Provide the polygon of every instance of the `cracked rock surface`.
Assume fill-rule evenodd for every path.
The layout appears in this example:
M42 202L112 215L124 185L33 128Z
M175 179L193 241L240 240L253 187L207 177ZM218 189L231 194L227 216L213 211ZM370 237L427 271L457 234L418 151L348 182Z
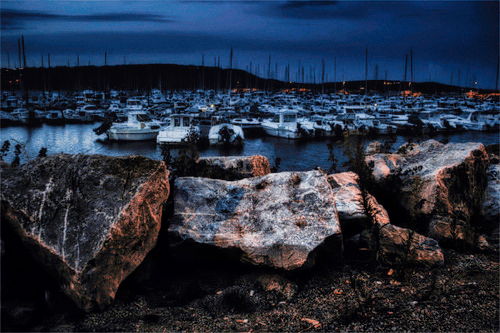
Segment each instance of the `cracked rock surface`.
M111 303L120 284L142 261L146 255L155 246L161 223L162 205L169 195L168 172L164 163L137 156L119 157L72 155L62 154L34 160L17 168L2 169L2 196L1 201L2 221L8 222L14 232L18 235L37 261L56 277L65 293L82 309L89 311L105 307Z
M242 260L257 265L264 265L270 267L291 270L314 263L314 251L321 245L328 241L330 249L338 247L337 257L341 256L341 231L332 191L325 174L318 171L308 172L284 172L232 182L212 179L186 177L177 179L175 183L174 213L169 232L178 238L221 248L240 251Z

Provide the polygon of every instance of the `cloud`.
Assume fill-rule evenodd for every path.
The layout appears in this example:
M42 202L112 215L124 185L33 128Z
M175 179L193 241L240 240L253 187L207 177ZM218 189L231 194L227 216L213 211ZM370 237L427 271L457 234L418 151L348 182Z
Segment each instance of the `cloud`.
M379 22L386 20L392 23L403 23L407 20L415 21L419 20L423 23L431 23L437 20L451 20L457 15L469 15L472 8L484 5L483 2L475 1L462 1L459 6L455 1L288 1L286 2L274 2L264 3L260 6L254 8L253 13L261 16L289 20L301 21L321 20L334 22L343 21L350 21L354 22L367 21ZM494 7L494 1L483 1ZM482 12L481 16L486 14Z
M96 23L101 22L144 22L167 23L175 22L174 20L164 15L144 13L107 13L80 15L64 15L38 11L28 11L9 9L2 9L1 14L2 30L18 30L23 29L25 23L36 21L57 21L80 22L92 22Z
M236 52L246 53L253 52L259 52L265 54L287 53L296 58L311 55L348 57L364 55L365 47L369 50L370 57L374 57L401 60L411 47L415 55L418 55L420 61L429 60L447 59L451 57L456 60L468 60L473 51L474 61L485 63L490 62L491 52L477 44L463 45L455 45L454 41L447 42L443 40L432 43L416 43L415 39L409 40L401 39L398 44L393 41L399 37L387 35L385 39L374 40L370 35L352 38L341 35L332 38L326 41L320 38L297 39L293 40L271 36L239 36L201 32L165 31L147 32L143 31L131 32L114 32L109 31L90 33L69 33L46 35L33 35L25 36L26 44L31 52L38 54L99 54L105 50L115 53L128 54L144 53L177 55L190 54L201 54L205 52L217 52L224 53L232 46ZM2 40L2 49L15 51L17 47L17 39L13 36L5 36Z
M368 17L372 14L386 7L385 2L376 3L363 1L361 2L355 1L351 2L345 1L290 1L286 2L274 3L273 2L261 7L258 12L259 15L287 19L310 20L339 19L358 20Z

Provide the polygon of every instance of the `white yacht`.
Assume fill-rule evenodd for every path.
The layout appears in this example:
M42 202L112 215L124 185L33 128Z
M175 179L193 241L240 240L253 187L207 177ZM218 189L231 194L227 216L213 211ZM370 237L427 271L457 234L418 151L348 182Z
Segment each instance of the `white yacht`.
M106 133L109 140L126 141L136 141L155 140L160 130L160 123L153 120L147 112L141 111L130 111L127 115L127 121L122 123L113 123Z
M455 121L461 125L465 130L480 131L488 129L487 123L481 115L480 111L475 109L466 108L462 110L461 114L459 114Z
M254 118L235 118L230 121L232 124L240 126L244 130L249 130L258 129L262 128L261 123L258 119Z
M298 139L306 135L306 130L301 127L297 120L298 112L293 110L287 109L282 109L271 119L267 119L262 122L262 127L267 134L272 136L285 138L292 139Z
M175 145L181 145L187 143L190 138L196 139L196 137L199 137L200 132L199 128L195 124L192 116L188 114L173 114L169 116L170 121L169 125L164 127L160 130L156 139L158 144Z

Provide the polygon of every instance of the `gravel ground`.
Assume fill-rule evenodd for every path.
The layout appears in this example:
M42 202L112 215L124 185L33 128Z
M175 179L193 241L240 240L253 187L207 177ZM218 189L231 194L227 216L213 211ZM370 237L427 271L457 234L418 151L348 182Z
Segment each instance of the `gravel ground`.
M159 332L236 331L240 332L372 331L499 331L499 254L463 254L447 249L445 266L431 269L417 268L400 269L357 263L346 263L333 268L324 267L308 272L280 275L270 271L257 271L253 268L236 266L229 269L219 265L200 265L175 269L171 266L152 270L147 262L122 284L112 307L100 313L85 314L79 311L51 285L52 291L45 291L43 307L35 301L18 301L2 296L2 331L18 331Z

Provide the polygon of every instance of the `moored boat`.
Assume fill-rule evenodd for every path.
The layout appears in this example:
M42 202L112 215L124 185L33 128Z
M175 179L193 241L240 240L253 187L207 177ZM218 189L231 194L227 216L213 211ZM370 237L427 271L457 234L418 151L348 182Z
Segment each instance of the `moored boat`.
M258 119L254 118L235 118L230 121L230 122L235 125L239 126L244 130L251 130L260 129L262 128L261 123Z
M212 126L209 131L208 137L209 139L210 145L243 145L244 140L245 138L243 130L240 126L229 123L223 123L219 124L213 125Z
M293 110L287 109L282 109L271 119L267 119L262 122L262 127L267 134L273 136L291 139L297 139L302 138L308 136L309 133L298 123L297 118L298 112Z
M159 122L153 120L147 112L141 111L132 111L127 114L127 121L123 123L112 123L111 127L106 132L109 140L124 141L138 141L155 140L159 132L161 127Z
M169 119L170 119L169 125L164 127L160 130L156 139L158 144L175 145L180 145L185 144L191 141L197 141L200 132L199 128L195 125L194 120L192 116L188 114L172 114Z
M66 123L66 119L65 119L63 114L62 111L58 110L51 110L46 112L44 118L43 116L42 121L48 124L55 125L63 125Z

